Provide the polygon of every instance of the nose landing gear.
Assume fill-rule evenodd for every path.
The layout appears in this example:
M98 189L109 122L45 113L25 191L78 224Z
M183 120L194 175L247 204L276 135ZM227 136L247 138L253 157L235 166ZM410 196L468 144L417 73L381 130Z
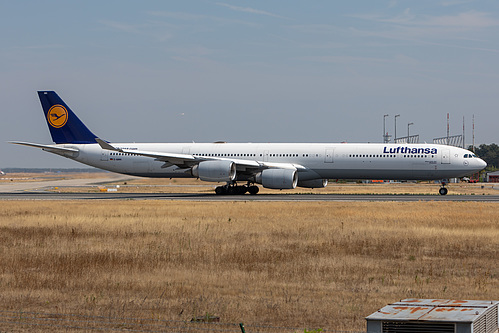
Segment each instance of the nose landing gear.
M448 189L445 187L447 184L448 183L444 180L442 180L441 184L442 184L441 188L439 190L439 194L442 195L446 195L448 193Z

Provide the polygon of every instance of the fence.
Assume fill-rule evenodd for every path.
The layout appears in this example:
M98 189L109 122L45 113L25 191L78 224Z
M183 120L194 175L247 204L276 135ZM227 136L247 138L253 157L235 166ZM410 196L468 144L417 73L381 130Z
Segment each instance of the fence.
M200 322L138 318L125 318L102 316L94 316L74 314L50 313L15 311L0 311L0 332L18 331L20 330L56 332L90 331L94 332L103 331L151 332L190 332L194 333L199 332L234 332L257 333L291 332L298 333L302 332L365 333L357 331L342 331L330 330L322 328L304 328L278 327L254 324L250 325L245 325L238 323Z

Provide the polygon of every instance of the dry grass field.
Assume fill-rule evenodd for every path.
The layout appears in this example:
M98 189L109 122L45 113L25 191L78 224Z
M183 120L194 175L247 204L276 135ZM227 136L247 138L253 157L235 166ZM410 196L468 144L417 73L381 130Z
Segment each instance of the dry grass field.
M430 202L401 203L287 202L224 202L220 203L152 201L3 201L0 207L0 310L13 310L175 320L186 320L207 314L219 315L222 323L240 323L292 327L323 328L333 330L365 330L364 317L387 304L407 297L499 300L499 205L490 203Z
M65 173L60 173L46 172L44 173L9 173L4 175L0 175L0 184L14 181L15 182L24 182L43 181L47 181L65 179L96 179L103 178L110 174L106 172L90 173L83 172Z

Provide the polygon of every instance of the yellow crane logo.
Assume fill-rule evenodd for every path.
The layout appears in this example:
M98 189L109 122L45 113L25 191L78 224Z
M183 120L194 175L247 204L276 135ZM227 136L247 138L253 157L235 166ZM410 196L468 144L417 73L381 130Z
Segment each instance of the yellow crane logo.
M55 128L59 128L63 127L66 123L68 119L68 112L64 106L60 105L53 105L49 110L47 114L48 123L53 127Z

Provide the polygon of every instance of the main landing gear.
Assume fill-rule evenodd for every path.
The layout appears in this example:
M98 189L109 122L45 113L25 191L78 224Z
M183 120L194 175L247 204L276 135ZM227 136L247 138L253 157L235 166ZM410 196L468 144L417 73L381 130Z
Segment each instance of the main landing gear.
M216 187L215 192L218 195L242 195L248 192L248 193L252 195L256 195L259 191L259 187L255 185L251 185L250 181L247 185L238 186L236 182L229 182L225 185Z
M446 195L448 193L448 189L445 187L447 184L448 183L444 180L442 180L441 185L442 185L440 189L439 190L439 194L442 195Z

